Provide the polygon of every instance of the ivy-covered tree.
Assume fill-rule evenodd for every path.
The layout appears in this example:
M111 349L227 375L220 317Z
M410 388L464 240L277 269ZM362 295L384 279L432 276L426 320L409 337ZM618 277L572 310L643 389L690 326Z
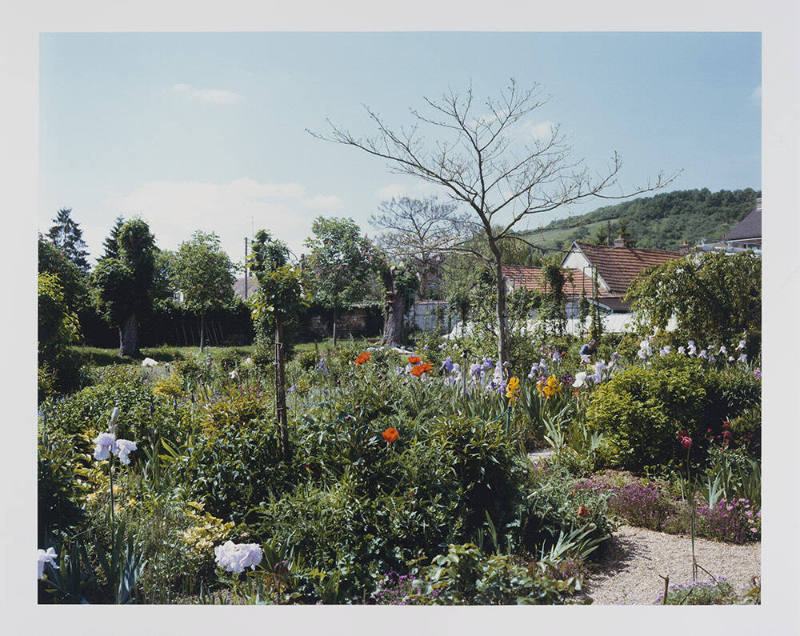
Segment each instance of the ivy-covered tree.
M57 275L49 272L39 272L38 277L38 335L37 344L39 375L39 400L43 399L47 394L66 387L70 382L69 375L77 369L69 352L69 345L76 343L79 335L79 325L77 316L70 309L65 299L64 292Z
M89 265L86 259L88 252L85 248L86 244L82 237L82 231L79 226L71 217L72 210L68 208L62 208L57 212L57 216L51 221L55 224L47 231L47 236L54 245L64 252L67 258L83 272L88 273Z
M664 330L673 314L678 322L675 337L683 342L694 340L699 344L735 344L746 334L750 352L757 350L761 331L761 258L750 252L743 252L731 255L715 252L670 261L649 270L628 292L625 299L631 303L641 332L650 333L654 330Z
M276 413L280 429L282 453L285 459L289 454L286 404L285 365L286 328L296 320L303 304L303 273L301 267L289 264L289 250L283 242L272 237L269 232L262 229L256 233L248 263L260 286L250 300L254 319L259 339L268 340L271 334L274 340L275 352Z
M416 268L407 264L389 265L384 262L379 268L385 291L385 313L384 326L381 345L388 346L400 346L406 343L406 332L405 317L409 308L409 304L420 283Z
M143 219L135 218L124 223L118 235L118 257L114 258L102 259L94 269L90 281L94 300L103 318L113 325L118 326L120 337L120 356L130 356L138 354L138 319L148 313L152 307L152 287L154 268L155 241L147 223Z
M172 262L171 272L174 285L183 295L186 308L200 316L200 349L203 350L205 345L205 317L208 312L221 309L232 301L235 267L227 254L222 250L219 237L215 234L196 231L190 240L181 244Z
M361 236L359 226L351 219L319 217L313 221L312 230L313 236L307 239L306 244L311 250L308 263L312 276L315 297L325 306L331 309L333 314L333 328L332 333L334 348L337 342L336 321L338 311L347 304L362 300L366 297L368 279L373 276L377 265L375 249L366 236Z

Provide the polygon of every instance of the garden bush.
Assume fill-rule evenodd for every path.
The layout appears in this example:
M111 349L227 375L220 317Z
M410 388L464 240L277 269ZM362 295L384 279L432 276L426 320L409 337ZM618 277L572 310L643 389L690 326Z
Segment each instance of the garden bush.
M718 372L704 368L700 361L673 354L654 360L650 366L631 367L619 372L595 390L586 416L589 425L604 433L610 461L630 470L640 471L647 467L681 461L683 453L680 445L675 443L676 432L684 429L694 442L693 456L704 456L710 442L706 437L709 427L715 434L720 432L724 421L757 404L760 398L760 382L745 370L739 367Z

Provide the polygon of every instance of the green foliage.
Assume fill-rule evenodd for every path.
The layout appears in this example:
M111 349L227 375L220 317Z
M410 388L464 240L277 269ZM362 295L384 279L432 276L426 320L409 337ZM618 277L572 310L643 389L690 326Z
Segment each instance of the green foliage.
M761 258L749 252L735 254L711 253L695 258L672 260L653 269L628 292L626 299L632 303L632 310L636 313L641 332L650 334L653 329L664 330L673 313L677 318L678 326L672 337L678 342L693 340L706 343L712 334L716 342L731 345L747 334L750 356L755 355L759 350L761 326Z
M246 518L254 506L262 505L269 500L271 493L280 493L291 488L295 478L288 466L281 460L278 429L275 423L263 418L265 406L248 395L232 392L222 399L207 406L199 423L200 429L188 438L180 448L181 455L173 464L184 483L190 484L191 492L197 497L204 499L209 512L218 517L240 521Z
M446 553L435 557L431 566L423 569L414 584L417 591L412 598L418 603L456 605L474 604L479 605L502 605L515 604L519 605L562 604L564 599L580 589L580 582L571 577L565 580L559 580L546 573L544 564L526 563L515 556L499 554L486 556L473 544L451 545Z
M39 370L38 378L39 400L54 392L74 388L78 382L78 364L68 347L78 341L79 327L77 316L69 308L65 300L63 289L56 275L45 272L38 274L38 334L37 347Z
M112 324L119 325L131 315L149 312L152 302L152 288L155 260L154 252L155 248L154 236L150 233L148 224L140 219L133 219L124 223L120 229L118 237L118 258L102 259L93 270L90 282L94 299L103 317Z
M184 293L184 302L190 310L202 314L222 307L233 297L233 265L228 256L221 248L219 237L215 234L196 231L190 240L181 244L171 264L170 269L175 286Z
M40 420L37 462L38 468L38 529L39 545L43 545L46 535L52 533L67 532L78 524L84 517L82 506L84 472L88 457L79 450L81 446L75 436L48 426L46 417Z
M57 216L52 220L54 224L49 230L47 235L53 245L65 254L66 258L72 263L83 273L88 272L89 266L86 259L88 252L84 249L86 244L82 237L82 232L77 223L70 217L72 210L67 208L62 208L57 212Z
M676 605L725 605L736 604L737 598L733 586L727 580L721 579L719 580L699 581L669 586L666 602L661 594L654 602L655 604Z
M720 238L755 208L757 198L762 194L749 188L733 191L722 190L714 193L704 189L667 192L650 197L643 197L609 206L605 206L583 215L555 220L543 228L536 230L536 244L545 248L560 249L583 237L596 234L594 242L607 245L610 225L611 241L619 232L618 223L627 222L626 231L636 238L637 247L676 250L684 240L694 244L705 238Z
M38 242L38 273L48 273L56 276L63 289L65 303L70 310L76 313L84 308L88 300L88 290L86 276L76 264L69 260L63 251L39 235Z
M594 390L587 414L588 424L604 434L611 460L630 470L639 471L649 465L659 465L682 460L683 452L676 440L676 432L685 429L694 443L692 451L694 457L704 457L708 447L707 428L718 434L724 421L757 404L760 399L760 384L747 371L737 368L720 371L705 369L700 361L673 354L654 361L651 366L628 367Z
M359 301L365 298L366 287L365 283L372 274L376 264L376 256L374 248L367 238L360 236L359 226L351 219L343 219L318 217L312 224L313 237L306 240L306 244L310 251L309 264L312 275L315 296L328 307L339 308L345 304Z

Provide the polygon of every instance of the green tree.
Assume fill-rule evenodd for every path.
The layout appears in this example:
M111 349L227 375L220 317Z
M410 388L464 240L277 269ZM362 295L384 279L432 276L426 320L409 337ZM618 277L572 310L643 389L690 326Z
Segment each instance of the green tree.
M39 235L38 240L38 272L56 275L63 290L64 299L70 311L76 313L85 307L88 301L88 278L80 268L66 256L62 250Z
M325 306L333 311L333 342L335 347L337 342L336 321L338 311L347 304L365 299L368 279L374 275L377 264L377 256L371 242L364 236L360 236L360 229L352 219L318 217L313 223L312 228L313 237L307 239L306 244L311 250L308 262L311 271L315 296Z
M205 348L205 317L208 312L221 309L233 300L234 266L229 257L221 248L219 237L215 234L196 231L190 240L181 244L173 259L171 269L172 279L176 288L182 292L186 308L200 316L200 351Z
M289 251L284 243L274 238L266 230L259 230L252 245L249 265L260 286L250 300L254 319L259 338L266 341L272 333L274 340L275 352L276 412L280 430L282 455L287 459L289 451L286 407L285 364L286 327L295 322L303 304L303 274L302 269L289 263Z
M119 233L124 223L124 219L121 215L116 218L114 226L111 229L108 237L104 241L103 246L104 250L103 259L112 258L116 258L119 256L118 249L118 241Z
M88 274L89 268L87 260L88 253L85 249L86 244L82 237L82 231L79 226L71 217L72 210L68 208L62 208L57 212L57 216L51 221L55 224L47 231L47 236L54 245L64 252L67 258L83 272Z
M315 136L357 148L390 164L397 172L411 175L443 188L454 202L462 203L472 216L472 229L466 223L461 229L469 242L479 234L490 257L484 257L478 249L471 251L486 260L493 270L495 290L495 315L498 363L501 369L509 357L509 330L507 320L506 283L503 273L503 243L520 240L519 225L533 215L552 211L591 197L623 198L661 187L667 183L660 177L654 185L638 188L627 194L610 195L622 165L619 156L614 152L609 170L596 178L573 157L557 125L546 138L522 142L529 114L543 106L536 87L522 92L513 80L498 99L487 99L480 110L475 109L471 87L461 94L450 92L438 100L425 99L427 112L411 111L416 120L413 126L393 128L376 113L367 109L378 130L374 137L357 137L331 123L330 134Z
M154 271L155 249L155 241L146 222L141 219L135 218L124 223L118 235L118 257L101 260L94 269L90 281L94 300L103 318L113 325L118 326L120 337L119 356L134 355L138 354L138 319L148 313L152 307L152 286Z
M632 303L632 309L636 314L640 331L644 333L665 329L673 314L677 321L677 329L673 336L681 341L694 340L699 343L736 343L746 333L751 352L760 341L761 325L761 258L748 251L731 255L715 252L670 261L649 270L627 293L626 300Z

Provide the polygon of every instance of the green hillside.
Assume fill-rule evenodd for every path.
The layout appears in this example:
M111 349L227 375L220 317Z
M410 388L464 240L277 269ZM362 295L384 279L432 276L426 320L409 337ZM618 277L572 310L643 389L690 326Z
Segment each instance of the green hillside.
M675 251L684 240L691 244L698 243L700 239L713 240L719 239L755 208L757 198L761 196L761 192L748 188L743 190L711 192L707 189L676 191L602 207L584 215L557 220L544 227L526 233L527 238L535 244L547 249L565 249L574 239L598 244L600 232L606 237L610 232L612 239L619 234L621 222L637 247L662 249Z

